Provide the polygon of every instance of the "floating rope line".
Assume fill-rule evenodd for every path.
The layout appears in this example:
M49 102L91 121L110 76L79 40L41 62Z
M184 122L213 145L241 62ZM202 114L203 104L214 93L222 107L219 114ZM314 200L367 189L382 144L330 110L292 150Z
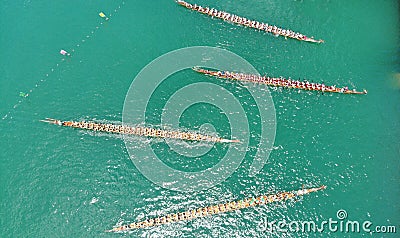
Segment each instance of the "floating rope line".
M173 139L193 141L217 142L222 143L232 143L239 142L239 140L233 140L216 137L195 133L164 130L145 127L133 127L120 125L108 124L103 124L91 122L87 122L81 121L82 122L68 121L62 121L49 118L44 119L46 120L40 120L43 122L63 126L95 131L134 135L148 137L166 138Z
M233 23L244 26L271 33L277 36L282 36L291 38L296 39L300 41L303 41L315 43L321 43L325 41L321 40L316 40L312 37L308 37L300 33L287 29L280 28L276 26L269 25L268 23L261 23L257 21L248 19L232 14L222 11L217 10L213 8L206 7L204 8L195 4L193 5L181 0L175 1L182 6L194 11L227 21Z
M215 71L199 68L201 67L194 67L193 70L199 73L211 76L214 76L218 78L229 79L246 82L250 82L254 83L263 84L271 86L278 87L292 88L306 90L326 92L334 93L353 94L367 94L367 90L363 90L362 92L356 91L355 89L351 90L346 87L338 88L335 86L327 86L323 84L317 83L311 83L307 81L303 81L281 78L283 77L278 78L263 76L248 74L238 73L226 71Z
M304 189L296 191L290 192L281 192L277 194L265 196L265 195L254 198L248 198L243 200L228 202L228 203L213 205L215 206L204 207L179 213L171 214L153 219L145 220L147 221L136 222L114 228L105 232L123 232L135 229L141 228L145 228L164 224L177 222L182 221L187 221L206 216L238 210L246 208L269 204L269 203L276 202L285 201L289 199L293 199L310 193L325 189L327 186L322 186L317 188Z
M26 98L30 97L34 90L41 86L54 71L64 62L67 58L72 57L75 52L76 52L75 48L73 48L69 51L74 53L69 53L64 50L60 50L60 54L64 56L61 60L52 67L50 69L42 78L35 83L35 86L26 92L19 93L21 98L20 98L17 103L13 106L11 110L6 113L2 118L2 120L4 120L9 117L13 110L14 110L22 104L26 99ZM87 39L92 38L97 29L99 29L103 24L103 22L101 22L91 30L89 34L88 34L75 45L75 47L80 47ZM125 1L123 1L114 9L114 13L116 13L121 7L121 6L125 5ZM109 20L109 18L114 14L110 13L108 16L104 17L104 20ZM62 54L61 51L65 51L65 54Z

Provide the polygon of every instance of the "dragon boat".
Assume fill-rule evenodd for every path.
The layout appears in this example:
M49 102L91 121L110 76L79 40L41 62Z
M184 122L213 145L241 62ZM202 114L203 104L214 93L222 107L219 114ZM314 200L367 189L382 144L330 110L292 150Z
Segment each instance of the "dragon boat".
M149 219L144 221L136 222L116 227L110 230L105 231L108 232L126 232L131 230L150 227L171 223L182 221L187 221L199 218L217 214L263 205L269 204L269 203L285 201L287 200L296 198L304 195L326 189L326 186L321 186L316 188L302 189L297 191L287 192L281 192L276 194L270 195L265 195L253 198L253 197L241 200L218 204L213 206L205 207L200 208L179 213L170 214L163 216Z
M291 38L296 39L300 41L315 43L320 43L325 42L322 40L317 40L312 37L309 37L301 33L275 26L276 25L270 25L267 23L260 22L242 17L233 14L207 7L203 7L196 4L193 5L189 3L182 0L175 1L180 5L186 8L209 16L214 18L218 18L228 22L266 32L274 34L276 36L283 36L286 38Z
M106 124L91 122L79 121L81 122L71 121L63 121L55 119L48 118L40 121L61 126L70 127L88 130L103 132L132 135L148 137L165 138L181 140L210 142L229 143L239 142L239 140L233 140L195 133L188 132L174 131L165 130L145 127L133 127L121 125Z
M193 70L199 73L224 79L228 79L245 82L249 82L268 85L268 86L279 87L291 88L305 90L327 92L332 93L355 94L367 94L367 90L360 91L352 90L347 87L326 86L326 85L319 83L311 83L307 81L294 80L281 77L278 78L274 77L261 76L257 75L240 73L235 72L223 71L216 71L205 69L198 67L192 67Z

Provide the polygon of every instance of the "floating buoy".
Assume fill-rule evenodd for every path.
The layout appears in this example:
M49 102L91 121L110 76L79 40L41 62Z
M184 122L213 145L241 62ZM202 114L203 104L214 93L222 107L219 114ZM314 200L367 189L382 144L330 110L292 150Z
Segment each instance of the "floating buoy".
M102 12L100 12L99 15L101 17L106 19L104 20L106 20L110 19Z
M19 95L20 97L24 97L24 98L29 96L29 94L22 92L20 92Z
M60 50L60 54L61 54L65 56L66 55L70 55L68 52L62 49Z

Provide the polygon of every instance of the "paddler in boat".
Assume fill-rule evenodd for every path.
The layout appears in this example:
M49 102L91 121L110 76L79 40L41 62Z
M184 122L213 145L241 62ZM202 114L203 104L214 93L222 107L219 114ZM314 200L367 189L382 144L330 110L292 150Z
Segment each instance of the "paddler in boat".
M129 226L130 229L132 229L136 228L136 223L131 223Z
M280 193L279 196L280 200L284 200L285 198L285 193Z
M149 219L148 221L148 225L151 226L155 225L154 224L154 220L153 219Z
M119 132L119 126L115 125L117 126L114 126L113 132L115 132L115 133Z
M223 11L222 10L221 18L224 19L228 13Z
M261 30L265 30L267 25L265 24L267 23L262 23L259 29Z
M226 208L224 204L219 204L218 207L219 205L219 209L221 212L225 212L226 210Z
M213 206L213 208L215 213L220 213L220 211L218 205L217 205Z
M109 125L109 128L108 126L107 131L112 131L114 127L114 125Z
M202 216L202 212L201 208L199 208L195 210L195 216L198 217Z
M211 207L207 207L207 210L208 214L214 215L213 214L215 213L213 208Z
M298 40L302 40L302 36L304 36L302 34L298 33L296 37Z
M124 132L124 128L120 125L119 124L117 129L119 133L123 133Z
M226 13L224 17L223 16L224 20L226 20L230 17L230 13Z
M241 17L238 17L236 22L238 23L236 24L241 24L243 20Z

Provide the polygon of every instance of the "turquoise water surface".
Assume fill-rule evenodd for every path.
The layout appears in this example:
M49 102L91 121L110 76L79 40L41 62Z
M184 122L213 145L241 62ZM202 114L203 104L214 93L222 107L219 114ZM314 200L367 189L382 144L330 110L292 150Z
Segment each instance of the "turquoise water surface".
M305 33L325 40L324 44L312 44L274 36L231 24L190 11L171 1L76 1L45 1L2 1L0 8L1 29L0 34L1 65L0 70L0 147L0 237L171 237L355 237L359 236L397 237L400 232L400 174L400 159L399 29L398 1L263 1L259 0L215 1L198 0L197 4L213 7ZM344 95L269 88L276 112L276 136L273 149L263 169L254 177L249 176L248 171L260 141L260 128L263 123L246 88L251 86L205 77L188 70L174 74L160 85L149 102L146 117L148 126L160 126L162 109L169 97L180 88L195 82L213 82L232 92L243 106L252 133L248 150L242 164L227 180L207 190L186 193L167 190L147 180L133 164L121 136L83 131L49 125L38 121L47 117L69 120L90 120L113 123L121 122L125 98L132 81L142 68L158 57L171 51L190 46L209 46L228 50L244 58L262 74L307 79L336 85L368 90L368 95ZM303 197L299 200L259 207L183 222L120 234L104 233L114 226L180 211L258 195L300 189L304 187L328 186L326 190ZM339 209L347 212L347 220L372 222L373 226L395 226L396 234L370 234L366 232L285 232L264 230L263 221L326 221L336 219ZM205 156L194 158L177 155L162 141L133 138L137 151L149 142L166 165L182 171L199 171L216 165L227 151L229 145L215 145ZM187 109L180 118L180 128L192 131L199 130L204 123L212 124L218 134L229 137L229 113L209 104L199 103ZM59 54L60 48L69 51L72 56L66 57ZM97 15L101 10L109 17L108 22Z

